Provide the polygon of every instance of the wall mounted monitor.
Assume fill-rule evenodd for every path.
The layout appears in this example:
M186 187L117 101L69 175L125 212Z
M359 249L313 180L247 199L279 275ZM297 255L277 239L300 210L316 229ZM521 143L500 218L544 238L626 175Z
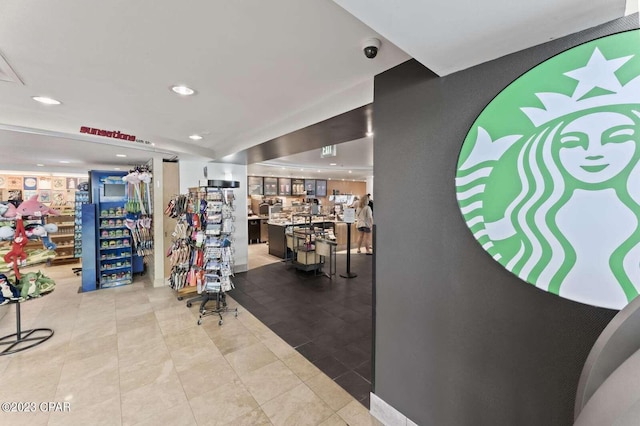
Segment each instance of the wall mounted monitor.
M292 195L304 195L305 193L305 183L304 179L293 179L292 182Z
M318 197L323 197L327 196L327 181L325 180L316 180L316 194L314 194Z
M263 178L261 177L257 177L252 176L248 177L248 191L249 195L263 195L264 192L263 187Z
M315 196L316 194L316 180L314 179L305 179L305 187L306 195L311 196Z
M263 179L264 183L264 195L267 196L274 196L278 195L278 178L270 178L266 177Z
M278 195L285 196L291 195L291 179L289 178L278 178Z

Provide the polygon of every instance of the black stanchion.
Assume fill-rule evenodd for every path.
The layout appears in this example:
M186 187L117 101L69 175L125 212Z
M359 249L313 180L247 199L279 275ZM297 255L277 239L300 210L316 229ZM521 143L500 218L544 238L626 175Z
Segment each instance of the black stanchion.
M357 273L352 273L350 269L350 263L351 247L350 242L351 244L351 231L352 223L347 223L347 266L346 273L344 274L340 274L341 277L346 278L352 278L357 277Z

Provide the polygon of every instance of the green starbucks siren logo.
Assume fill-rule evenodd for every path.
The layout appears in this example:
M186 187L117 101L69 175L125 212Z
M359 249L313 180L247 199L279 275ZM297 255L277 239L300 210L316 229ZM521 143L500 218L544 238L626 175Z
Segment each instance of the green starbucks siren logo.
M497 261L517 276L543 290L583 303L613 309L621 309L639 294L640 282L640 29L606 37L575 47L540 64L510 84L481 113L466 136L459 158L456 179L457 199L467 225L484 249Z

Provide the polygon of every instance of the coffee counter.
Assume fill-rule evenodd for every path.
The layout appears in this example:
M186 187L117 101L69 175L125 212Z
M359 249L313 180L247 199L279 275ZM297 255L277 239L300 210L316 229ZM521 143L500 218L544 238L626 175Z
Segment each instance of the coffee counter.
M275 222L268 222L269 254L285 259L287 252L285 231L288 226L293 226L294 224L290 222L277 223ZM313 224L327 228L332 228L336 237L337 250L345 250L347 242L347 224L341 221L328 220L322 221L314 221ZM357 234L354 223L352 225L352 239L351 246L354 247Z

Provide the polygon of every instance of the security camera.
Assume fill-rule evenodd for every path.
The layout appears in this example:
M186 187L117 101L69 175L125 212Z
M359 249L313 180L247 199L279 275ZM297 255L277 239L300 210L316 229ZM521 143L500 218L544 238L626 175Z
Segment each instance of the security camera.
M370 38L372 39L367 39L363 44L363 49L364 53L367 58L372 59L376 57L381 44L380 40L376 38Z

